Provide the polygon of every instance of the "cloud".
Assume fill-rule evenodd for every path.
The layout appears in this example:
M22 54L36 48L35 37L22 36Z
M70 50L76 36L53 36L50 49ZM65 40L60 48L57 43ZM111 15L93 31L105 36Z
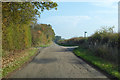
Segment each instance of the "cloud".
M114 24L115 28L115 31L118 31L117 22L117 17L111 18L113 17L107 18L103 16L98 16L98 15L96 16L53 16L45 18L40 19L40 21L41 23L50 24L53 26L54 32L55 30L56 35L59 35L65 38L66 38L76 37L83 36L84 31L87 31L88 32L88 36L89 36L94 33L94 31L98 30L98 28L99 30L101 26L113 26Z
M113 0L108 1L110 2L91 2L91 5L98 7L98 10L94 11L96 14L113 14L117 15L118 13L118 3L117 2L113 2ZM102 8L103 8L103 9L102 10Z
M116 0L116 2L112 0L108 1L107 3L107 1L101 2L91 2L93 6L94 5L99 7L103 7L116 9L118 8L118 2Z
M97 13L95 14L111 14L118 15L118 10L98 10L93 12Z
M41 23L47 22L45 23L50 23L58 25L56 24L63 24L67 26L76 27L79 22L82 22L86 20L89 20L91 18L88 16L50 16L52 17L45 18L41 20L40 19Z
M52 17L43 18L42 20L42 18L38 20L40 23L51 24L52 25L54 30L56 34L56 35L60 35L64 37L65 39L65 37L68 38L74 37L79 35L81 35L76 32L79 32L75 29L78 29L81 24L82 26L82 23L89 21L91 18L88 16L50 16ZM81 30L80 28L79 31Z

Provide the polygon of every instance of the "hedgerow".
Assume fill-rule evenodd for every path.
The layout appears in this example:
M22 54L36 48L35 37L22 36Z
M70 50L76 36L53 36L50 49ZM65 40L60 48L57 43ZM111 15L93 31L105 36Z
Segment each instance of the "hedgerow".
M118 40L120 33L119 34L117 33L113 33L113 28L115 27L112 27L108 28L103 28L97 31L92 35L88 37L81 37L73 38L66 40L62 40L58 42L58 44L71 45L75 45L80 46L86 48L87 48L93 52L94 52L94 55L102 58L109 61L114 63L117 64L118 64L118 49L119 51L118 47L119 43L118 45Z

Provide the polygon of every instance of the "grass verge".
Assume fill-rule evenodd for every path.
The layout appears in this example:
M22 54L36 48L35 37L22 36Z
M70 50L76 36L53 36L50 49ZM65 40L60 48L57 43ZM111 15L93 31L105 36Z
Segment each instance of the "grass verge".
M84 59L92 64L96 66L102 70L113 76L114 76L120 80L120 72L118 72L118 66L109 62L104 60L101 58L97 57L92 54L92 52L91 52L87 49L85 49L80 47L75 49L72 51L76 54L75 55L80 57Z
M9 57L3 58L4 67L3 65L2 70L2 77L4 78L5 77L10 73L19 68L25 63L30 60L31 57L35 55L36 52L37 54L38 49L34 48L30 48L32 49L28 49L19 53L15 53L15 54L11 56L11 54Z

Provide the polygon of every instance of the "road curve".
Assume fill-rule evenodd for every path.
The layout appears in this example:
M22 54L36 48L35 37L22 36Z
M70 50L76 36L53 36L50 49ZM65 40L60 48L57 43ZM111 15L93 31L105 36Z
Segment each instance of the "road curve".
M73 48L71 47L63 47L58 45L54 43L49 47L45 48L32 60L32 61L23 68L13 73L10 77L11 78L107 78L106 76L101 73L90 66L82 60L76 57L71 51Z

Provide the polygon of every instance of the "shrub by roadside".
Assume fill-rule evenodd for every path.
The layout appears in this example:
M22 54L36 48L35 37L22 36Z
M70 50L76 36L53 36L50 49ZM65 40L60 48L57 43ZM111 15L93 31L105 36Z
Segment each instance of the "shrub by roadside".
M117 52L119 51L118 44L119 46L118 42L119 36L118 36L120 33L113 33L113 28L115 27L110 27L112 28L103 28L97 31L92 35L89 37L78 37L65 40L61 40L57 43L61 45L69 45L80 46L84 48L86 48L92 51L95 56L105 59L110 62L117 64L118 64L118 55L120 55L120 53Z

